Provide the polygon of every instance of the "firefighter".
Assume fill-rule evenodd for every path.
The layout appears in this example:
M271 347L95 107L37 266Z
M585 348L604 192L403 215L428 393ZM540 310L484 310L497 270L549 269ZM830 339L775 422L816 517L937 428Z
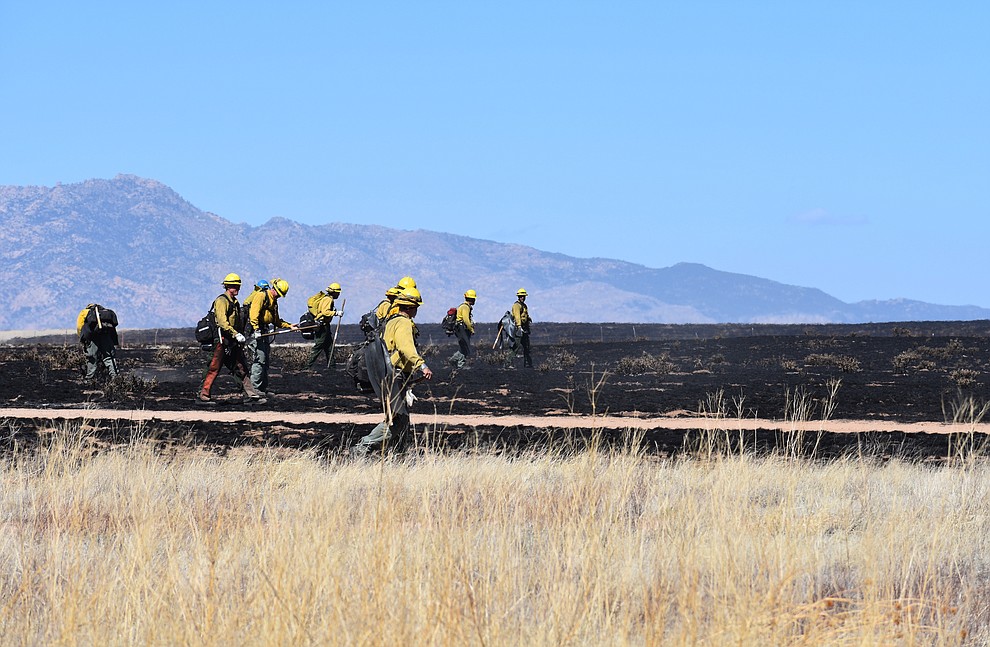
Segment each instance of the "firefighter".
M416 348L417 329L413 321L422 302L421 293L415 288L407 288L396 297L394 304L398 313L388 319L381 340L392 364L391 374L385 366L381 372L388 376L383 382L380 394L385 419L351 449L351 456L364 457L373 451L400 450L408 438L410 425L409 408L411 404L411 388L414 383L432 378L432 372ZM370 375L373 366L368 365Z
M113 379L118 373L115 354L115 348L120 345L116 328L117 322L115 313L98 304L89 304L81 310L77 318L77 334L83 347L86 361L85 381L95 381L100 364L104 367L109 378Z
M473 355L471 344L471 338L474 334L475 328L472 316L472 310L476 300L476 290L470 289L464 293L464 302L457 309L455 332L459 349L448 360L451 365L459 369L464 367Z
M308 299L307 304L309 311L314 317L316 322L321 325L315 331L314 344L307 363L307 368L311 368L319 356L326 355L328 366L334 359L330 356L333 345L333 335L330 325L332 318L339 314L335 309L335 299L340 296L341 288L339 283L333 282L326 289L315 294Z
M401 292L401 288L395 286L386 290L384 299L371 311L362 317L360 321L359 326L368 341L374 340L379 335L379 328L383 325L393 308L393 303L397 295Z
M516 292L517 300L511 307L511 314L515 328L515 335L510 344L511 352L510 361L519 355L520 346L523 350L524 368L532 368L532 361L530 351L530 325L532 321L529 315L527 306L525 302L528 294L523 287Z
M386 299L379 303L375 310L378 325L383 325L387 318L397 312L394 303L395 298L404 290L409 288L418 289L415 280L409 276L405 276L398 281L396 286L386 291Z
M241 280L238 274L231 273L225 276L222 284L224 291L215 300L211 309L216 322L217 332L214 341L214 351L197 399L198 404L214 406L215 402L211 398L211 388L222 367L228 368L234 376L240 380L245 394L244 403L263 404L267 401L252 384L244 353L245 335L241 332L240 307L237 298L241 285Z
M388 289L385 293L385 298L379 303L374 312L378 324L384 323L392 309L395 300L402 290L402 288L396 286Z
M245 327L245 334L248 339L245 348L245 355L250 364L250 373L253 386L267 397L271 397L276 394L269 389L269 369L271 346L273 335L277 329L296 330L298 326L285 321L280 317L278 309L278 299L285 296L289 289L289 283L283 279L277 278L270 282L262 281L255 287L265 284L246 298L244 303L248 311L248 321Z

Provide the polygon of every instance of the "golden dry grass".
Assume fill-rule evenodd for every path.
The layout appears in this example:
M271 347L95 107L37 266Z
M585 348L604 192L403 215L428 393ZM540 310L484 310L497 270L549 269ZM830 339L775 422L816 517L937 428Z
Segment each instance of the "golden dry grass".
M65 427L43 449L13 453L0 467L0 644L305 645L310 644L465 645L725 645L947 645L987 643L989 469L981 463L938 468L854 459L826 463L746 456L662 463L630 452L609 454L591 450L571 457L546 454L517 458L464 454L368 463L338 462L299 452L236 451L223 458L193 448L163 453L148 442L97 451L77 428Z

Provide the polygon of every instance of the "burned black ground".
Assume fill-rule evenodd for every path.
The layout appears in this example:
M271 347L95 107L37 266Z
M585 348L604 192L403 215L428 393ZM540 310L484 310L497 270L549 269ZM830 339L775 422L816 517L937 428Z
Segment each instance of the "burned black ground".
M491 350L495 327L481 324L476 340L478 355L468 370L454 371L445 361L456 345L434 325L422 326L420 345L436 374L433 381L415 387L419 400L414 414L521 415L550 416L565 413L655 416L722 409L727 415L781 420L798 401L816 418L833 404L832 418L862 420L945 421L961 408L987 401L990 370L990 322L913 322L893 324L806 326L707 326L555 324L538 325L533 338L534 369L503 368L501 352ZM125 331L118 359L127 379L110 390L81 381L81 353L75 345L58 339L34 340L0 347L0 407L77 407L89 404L107 409L189 410L209 356L191 343L188 330L169 331ZM378 403L357 391L342 365L360 334L353 326L343 326L337 366L308 372L298 366L307 349L296 334L280 337L271 371L271 387L280 394L262 408L283 411L372 413ZM314 426L283 433L260 428L260 436L285 445L344 444L362 430ZM505 428L494 425L482 434L502 445L520 447L549 442L563 432ZM185 434L229 446L248 436L243 428L214 425L212 432L194 424ZM214 388L220 409L243 409L234 379L224 376ZM668 437L657 431L656 446L682 445L683 434ZM464 430L451 429L445 446L463 446ZM904 448L904 440L888 437L870 444ZM945 439L931 439L932 451ZM754 439L755 445L774 441Z

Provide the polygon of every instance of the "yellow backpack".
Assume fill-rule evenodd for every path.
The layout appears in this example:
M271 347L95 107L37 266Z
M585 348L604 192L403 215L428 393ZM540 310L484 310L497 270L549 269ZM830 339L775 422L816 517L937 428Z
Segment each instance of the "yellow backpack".
M315 317L318 313L318 306L320 301L326 294L323 290L310 297L307 301L307 307L310 313Z
M77 336L81 336L82 330L90 309L94 304L90 304L83 308L80 312L77 318Z

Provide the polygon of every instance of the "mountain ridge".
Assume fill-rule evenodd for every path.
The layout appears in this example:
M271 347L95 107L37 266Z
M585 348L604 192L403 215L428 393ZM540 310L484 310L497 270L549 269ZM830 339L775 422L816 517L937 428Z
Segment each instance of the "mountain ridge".
M420 320L437 322L447 308L460 303L462 291L473 287L480 295L474 312L478 321L496 321L511 304L517 287L526 287L535 321L678 323L856 323L888 321L987 319L990 310L973 306L944 306L904 298L846 303L816 288L800 287L683 261L660 269L609 258L576 258L519 244L508 244L440 232L392 229L380 225L333 222L310 226L278 215L257 226L234 222L190 204L176 191L156 180L123 175L49 187L0 186L0 256L0 281L19 287L0 316L0 330L71 327L81 306L96 301L116 310L124 327L158 328L192 326L220 290L219 280L230 271L240 274L248 286L258 279L280 276L290 281L290 294L281 301L282 317L294 321L305 309L305 298L335 280L343 285L342 299L348 299L345 321L353 322L379 302L385 289L403 275L414 275L425 297Z

